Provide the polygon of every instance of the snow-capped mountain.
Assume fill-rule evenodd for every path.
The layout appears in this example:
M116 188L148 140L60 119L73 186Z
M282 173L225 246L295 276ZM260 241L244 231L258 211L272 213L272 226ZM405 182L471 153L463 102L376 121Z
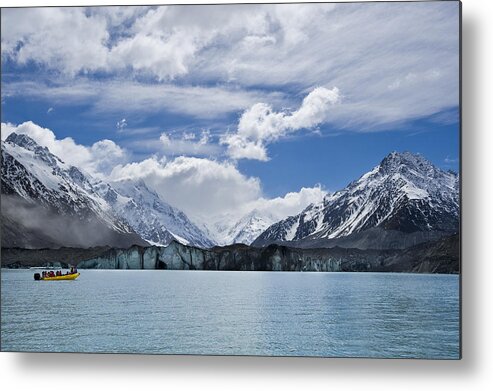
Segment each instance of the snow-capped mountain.
M133 244L145 245L150 244L167 245L173 240L200 247L238 243L262 245L280 241L322 240L351 237L372 232L373 237L378 236L375 229L404 233L429 232L457 232L459 217L459 179L457 174L441 170L419 155L408 153L390 153L378 166L344 189L326 196L322 202L310 205L299 214L280 221L269 213L253 210L234 223L231 217L225 216L212 225L197 226L182 212L168 204L142 181L124 181L109 183L91 177L78 168L67 164L26 135L12 133L2 144L2 245L25 247L81 246L110 245L116 247L127 247ZM419 235L420 241L427 235Z
M27 135L12 133L2 144L2 245L35 246L47 245L82 246L109 245L119 247L127 247L133 244L146 245L150 243L164 245L175 239L187 244L203 247L214 245L183 213L173 208L160 199L158 195L147 188L143 182L136 183L124 182L109 184L93 178L76 167L68 165L54 155L45 147L40 146Z
M230 222L226 221L216 224L216 241L221 245L227 245L236 243L240 243L249 245L263 232L270 226L278 220L271 214L254 209L254 210L246 214L233 225Z
M161 245L168 245L173 239L185 244L189 244L200 247L210 247L215 244L193 223L189 219L184 213L161 200L157 193L147 187L144 181L123 180L118 182L112 182L111 185L102 182L96 183L97 192L104 197L112 207L116 214L129 223L132 228L143 238L152 244Z
M48 245L102 245L107 244L118 246L136 244L146 245L145 241L134 232L129 225L114 216L108 204L94 193L88 180L77 168L66 164L44 147L39 146L36 142L26 135L12 133L2 144L2 173L1 177L2 193L2 241L4 245L11 238L16 245L25 243L28 247L31 239L37 241L40 235L48 239Z
M394 230L406 233L425 231L457 232L459 223L459 182L458 175L452 172L446 172L436 167L422 156L407 152L401 153L393 152L383 159L380 164L357 180L351 183L344 189L325 197L322 203L309 205L303 212L272 225L254 241L253 245L264 245L277 241L296 241L304 239L339 238L377 227L387 230Z

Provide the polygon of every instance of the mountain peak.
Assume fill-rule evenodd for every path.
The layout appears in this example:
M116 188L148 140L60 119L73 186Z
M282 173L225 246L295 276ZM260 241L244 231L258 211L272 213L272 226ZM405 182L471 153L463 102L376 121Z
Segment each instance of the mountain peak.
M389 154L382 160L381 165L394 165L405 164L409 165L424 164L428 164L426 165L432 164L428 160L418 153L413 153L408 151L400 152L394 151Z
M47 228L40 227L39 232L50 231L49 238L53 237L53 243L62 245L75 243L85 246L99 245L107 243L119 247L126 247L125 240L138 245L157 244L166 244L173 238L183 243L201 247L211 247L214 243L180 211L160 200L159 196L145 184L144 180L135 181L128 180L111 184L84 174L82 169L64 163L46 148L39 145L27 135L12 133L8 138L2 148L2 188L27 200L48 207L51 216L57 221L53 233ZM67 230L67 235L56 235L59 225L64 224L60 232L64 233L65 224L72 228L72 222L76 228ZM44 222L42 217L35 217L35 223ZM38 230L31 235L35 241ZM70 232L83 233L71 236ZM19 219L15 224L23 224Z
M273 219L273 218L270 213L266 212L261 212L259 209L255 208L243 216L240 220L241 221L250 221L255 219L259 219L266 218Z
M19 146L31 151L34 151L35 149L40 147L32 138L24 134L19 134L14 132L9 135L5 141Z
M139 178L140 179L124 179L113 182L112 185L118 190L123 193L127 195L133 194L133 197L138 197L144 199L144 198L151 202L152 202L156 199L160 199L161 198L154 189L148 187L146 183L143 179Z
M34 153L35 157L43 161L47 164L52 168L56 170L60 170L59 164L64 164L64 162L56 156L52 154L48 148L41 146L32 138L25 134L20 134L13 132L7 137L6 142L17 146Z
M385 157L381 162L379 166L380 170L384 172L393 172L409 170L411 168L416 171L433 171L437 169L434 165L419 153L412 153L407 151L403 152L396 152L394 151Z
M148 187L145 181L141 178L138 178L134 183L135 187L140 190L142 190L148 193L153 195L155 197L159 198L158 194L152 189Z
M398 231L405 233L419 232L456 232L458 225L459 208L458 195L458 176L444 171L434 165L421 155L408 152L392 152L383 159L380 164L343 189L325 197L322 203L309 206L301 214L281 221L268 228L253 244L262 245L278 241L302 240L306 238L315 239L333 239L375 228Z

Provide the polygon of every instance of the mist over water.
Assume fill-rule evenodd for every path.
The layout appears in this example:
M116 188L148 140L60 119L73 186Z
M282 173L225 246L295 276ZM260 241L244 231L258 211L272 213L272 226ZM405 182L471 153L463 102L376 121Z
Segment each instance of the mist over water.
M244 272L83 270L79 280L62 282L33 282L33 270L10 270L2 269L2 324L1 347L5 351L109 352L164 354L202 354L355 357L402 357L455 359L459 357L459 277L455 275L430 275L375 273L328 273Z

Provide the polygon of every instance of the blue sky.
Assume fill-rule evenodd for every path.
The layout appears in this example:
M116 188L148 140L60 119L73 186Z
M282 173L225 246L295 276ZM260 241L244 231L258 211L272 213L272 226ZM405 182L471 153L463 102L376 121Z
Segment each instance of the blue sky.
M459 170L458 2L426 2L422 3L318 4L185 7L132 7L16 9L2 11L2 137L12 131L26 132L70 162L84 167L89 174L109 180L144 178L164 198L198 220L228 213L240 215L252 209L277 210L280 215L291 214L322 197L325 190L338 190L370 169L392 150L419 152L443 169Z

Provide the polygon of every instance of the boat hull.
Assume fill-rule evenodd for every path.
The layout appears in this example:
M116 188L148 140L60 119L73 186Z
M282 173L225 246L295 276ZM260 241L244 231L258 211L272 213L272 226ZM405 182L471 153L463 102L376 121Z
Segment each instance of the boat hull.
M49 277L44 277L40 278L40 280L45 281L53 281L70 280L74 280L79 277L80 273L75 273L73 274L63 275L59 276Z

